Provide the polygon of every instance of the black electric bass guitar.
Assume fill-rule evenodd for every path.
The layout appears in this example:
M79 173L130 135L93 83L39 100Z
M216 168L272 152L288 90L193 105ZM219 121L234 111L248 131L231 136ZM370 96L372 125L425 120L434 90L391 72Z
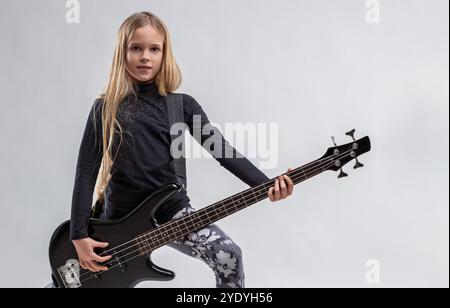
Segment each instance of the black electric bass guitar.
M101 264L108 267L107 271L93 273L80 267L76 251L70 239L70 221L66 221L56 229L51 239L49 249L49 256L53 282L56 287L65 288L91 288L134 287L137 283L148 280L166 281L175 278L175 272L156 266L151 259L151 252L183 236L268 198L267 190L275 184L276 177L263 184L250 188L199 210L179 219L170 221L161 225L154 219L156 210L175 194L179 193L184 188L179 184L170 184L159 188L138 205L132 212L122 219L113 221L91 219L88 228L89 236L97 241L108 242L109 246L102 250L95 250L100 256L111 255L111 259ZM371 147L369 136L354 140L354 129L346 134L352 138L353 142L337 146L333 139L334 147L329 148L322 157L307 164L285 173L297 184L328 170L335 171L340 171L338 178L348 175L342 171L342 166L355 159L354 169L364 166L359 162L357 157L369 151Z

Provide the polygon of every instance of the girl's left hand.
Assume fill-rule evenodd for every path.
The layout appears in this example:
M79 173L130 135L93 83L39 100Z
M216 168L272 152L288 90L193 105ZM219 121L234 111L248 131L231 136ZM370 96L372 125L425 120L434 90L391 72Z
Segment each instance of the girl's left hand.
M278 201L282 199L286 199L287 197L292 195L294 187L294 184L290 177L286 175L282 175L284 176L280 176L275 180L275 184L274 186L269 188L268 193L269 199L273 202ZM288 172L292 170L293 169L289 167Z

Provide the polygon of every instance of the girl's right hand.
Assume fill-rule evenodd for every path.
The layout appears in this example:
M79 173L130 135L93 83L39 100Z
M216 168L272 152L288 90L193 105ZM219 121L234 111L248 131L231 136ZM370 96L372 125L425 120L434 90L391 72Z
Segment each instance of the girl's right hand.
M111 259L111 256L107 256L101 257L94 252L94 248L105 248L110 244L102 242L98 242L90 238L83 238L85 239L74 240L72 241L76 249L79 259L80 265L83 269L87 269L93 272L105 271L109 269L105 266L101 266L96 262L102 263L107 261Z

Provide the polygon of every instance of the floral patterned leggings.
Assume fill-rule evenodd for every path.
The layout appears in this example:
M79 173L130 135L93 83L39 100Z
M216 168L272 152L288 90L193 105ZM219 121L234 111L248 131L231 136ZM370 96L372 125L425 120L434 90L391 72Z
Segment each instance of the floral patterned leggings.
M167 245L185 254L198 259L206 263L213 271L216 276L216 288L243 288L245 277L243 268L242 255L240 247L232 241L232 239L215 224L211 224L206 227L189 234L182 239L175 240ZM181 218L196 210L190 206L187 206L172 217L172 220Z

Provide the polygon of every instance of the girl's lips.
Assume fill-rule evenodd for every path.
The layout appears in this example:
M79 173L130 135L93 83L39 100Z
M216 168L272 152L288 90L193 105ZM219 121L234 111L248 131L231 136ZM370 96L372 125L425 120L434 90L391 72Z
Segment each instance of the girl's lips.
M150 67L142 66L138 66L137 69L142 70L148 70L152 68Z

